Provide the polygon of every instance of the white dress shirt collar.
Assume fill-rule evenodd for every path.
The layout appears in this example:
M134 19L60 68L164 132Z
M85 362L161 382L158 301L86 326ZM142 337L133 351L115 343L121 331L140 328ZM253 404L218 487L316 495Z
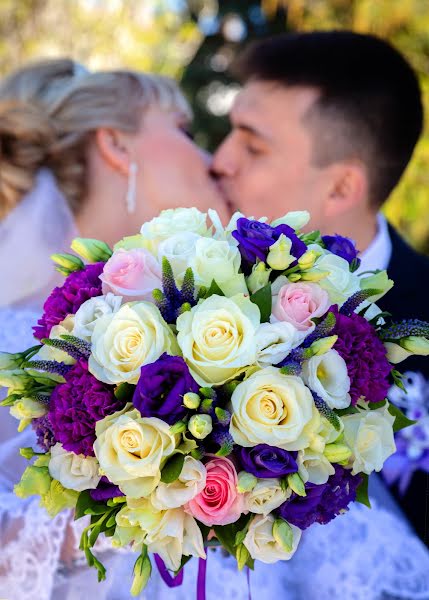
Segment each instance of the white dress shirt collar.
M377 232L370 244L359 256L361 259L361 264L357 272L359 274L369 271L380 270L387 269L392 255L392 244L386 219L381 213L378 213L377 218Z

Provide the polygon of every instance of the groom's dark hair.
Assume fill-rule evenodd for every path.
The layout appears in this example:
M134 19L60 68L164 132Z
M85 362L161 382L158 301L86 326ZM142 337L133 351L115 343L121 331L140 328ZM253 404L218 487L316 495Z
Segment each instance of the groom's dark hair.
M377 207L384 202L398 182L410 159L423 127L423 111L420 88L415 72L402 55L390 44L374 36L345 31L323 31L279 35L253 44L240 56L233 70L241 82L256 80L277 83L286 87L310 87L319 90L320 95L303 118L313 134L313 164L322 167L343 159L358 159L366 166L369 182L369 197L372 204Z

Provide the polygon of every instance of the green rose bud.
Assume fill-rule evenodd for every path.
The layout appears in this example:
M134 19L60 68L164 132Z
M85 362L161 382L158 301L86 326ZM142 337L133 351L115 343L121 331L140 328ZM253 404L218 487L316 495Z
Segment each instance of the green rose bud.
M192 410L196 410L200 405L201 401L201 399L198 395L198 394L191 392L189 392L184 394L183 399L183 403L185 407Z
M71 249L90 263L105 262L112 256L112 251L106 243L95 239L85 238L75 238L71 245Z
M313 356L319 356L324 354L328 352L334 345L338 339L337 335L321 338L312 343L310 347Z
M295 259L290 252L292 245L292 241L283 234L281 234L279 238L270 248L266 261L267 263L272 269L281 271L287 269Z
M334 463L338 463L346 461L352 456L352 452L349 447L344 444L338 443L333 443L326 445L323 453L329 462Z
M298 266L299 266L301 270L306 270L311 269L314 265L317 259L317 258L322 254L313 250L308 250L299 258L298 262Z
M241 471L238 475L237 491L240 493L243 493L252 491L256 485L258 480L253 474L243 471Z
M26 498L32 495L39 495L41 496L49 492L51 482L51 478L48 467L37 467L33 465L26 468L19 483L14 487L14 491L17 496L21 498Z
M182 421L178 421L177 423L173 424L170 428L170 433L173 435L179 434L185 432L187 428L187 426L186 422Z
M22 369L13 369L11 370L0 370L0 387L5 387L10 388L14 390L24 390L27 386L31 386L32 382L32 378L27 372Z
M210 415L202 414L198 414L192 416L189 421L188 425L188 429L192 435L198 439L203 439L207 437L211 433L212 429L212 419Z
M286 552L291 552L293 548L293 532L291 526L284 520L278 517L274 522L272 532L273 537L278 544Z
M32 419L44 416L47 412L47 407L39 402L30 398L22 397L19 401L15 402L13 406L10 409L10 414L17 419L21 421L18 428L19 432L23 431L31 422Z
M302 276L302 281L314 282L318 282L323 279L324 279L330 275L330 271L322 271L320 272L305 272L301 274Z
M239 544L241 545L237 546L236 553L236 557L237 561L238 569L241 570L243 569L250 557L250 554L248 550L244 544Z
M302 275L299 273L291 273L288 277L289 282L294 283L299 281L300 279L301 281Z
M82 260L78 257L74 255L67 253L63 253L59 254L52 254L51 257L52 261L64 270L69 273L83 269L85 265Z
M24 359L23 358L21 353L12 354L5 352L0 352L0 370L10 370L19 369Z
M292 490L294 492L298 495L301 496L306 496L306 493L304 483L298 473L292 473L294 474L289 474L287 477L287 481L289 486Z
M141 554L138 558L134 566L133 573L134 576L131 588L131 596L139 596L142 591L146 586L148 582L151 575L152 566L149 558L147 555L147 550L146 546L144 546Z
M264 262L260 262L252 267L252 272L247 279L247 285L250 292L254 293L265 286L268 282L272 270L267 268Z

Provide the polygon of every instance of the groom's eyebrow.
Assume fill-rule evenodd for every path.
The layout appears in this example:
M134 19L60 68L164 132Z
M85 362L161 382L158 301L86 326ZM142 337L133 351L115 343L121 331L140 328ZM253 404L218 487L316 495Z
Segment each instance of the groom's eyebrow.
M265 141L269 142L270 141L270 137L258 129L248 124L237 121L233 123L232 123L234 128L245 133L253 135L260 138Z

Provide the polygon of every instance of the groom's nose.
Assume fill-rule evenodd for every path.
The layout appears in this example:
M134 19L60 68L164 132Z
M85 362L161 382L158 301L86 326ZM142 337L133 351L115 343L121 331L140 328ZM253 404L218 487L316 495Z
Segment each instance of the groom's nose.
M234 157L234 153L232 151L232 147L230 143L230 136L228 136L218 148L213 157L211 168L213 174L219 177L231 177L235 175L237 168L237 163Z

